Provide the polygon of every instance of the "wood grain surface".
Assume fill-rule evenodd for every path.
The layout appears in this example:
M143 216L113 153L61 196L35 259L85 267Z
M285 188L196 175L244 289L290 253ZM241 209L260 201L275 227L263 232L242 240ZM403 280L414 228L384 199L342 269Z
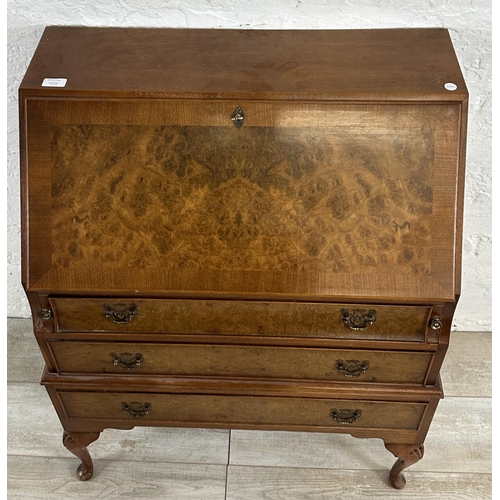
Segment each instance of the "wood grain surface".
M143 461L175 463L226 464L228 455L229 431L216 429L191 429L172 427L155 428L151 427L136 427L132 434L122 430L106 429L95 443L91 444L89 448L94 457L102 457L111 461ZM9 430L7 438L7 451L9 455L70 458L70 454L62 445L62 427L45 389L33 380L25 383L9 383L7 395L8 401L7 425ZM99 460L95 460L97 470Z
M47 27L42 37L34 60L21 85L22 94L53 95L55 90L59 95L116 96L220 97L224 95L289 99L372 99L461 100L468 93L456 58L448 31L443 29L303 30L158 29L63 27ZM65 88L44 88L40 85L45 77L67 77ZM451 93L444 88L445 82L454 82L458 89Z
M399 306L364 304L326 304L316 303L206 300L185 300L117 298L90 298L56 297L49 300L55 316L55 327L58 332L101 332L138 333L142 335L148 332L157 333L237 335L275 337L362 339L366 340L424 342L430 308L423 306ZM344 309L351 315L356 311L364 317L373 309L376 314L376 321L357 331L344 324L342 313ZM136 315L127 317L128 321L120 323L115 322L112 317L105 317L108 309L125 310L132 308L136 311Z
M419 403L391 403L382 402L280 398L190 395L98 392L75 392L57 391L69 419L92 419L125 420L133 421L134 425L149 425L163 421L179 425L188 424L218 423L236 427L240 424L249 424L264 428L268 425L298 426L324 429L344 426L331 417L332 408L339 409L360 410L361 416L350 424L347 433L352 428L417 429L427 405ZM141 411L141 416L135 417L122 406L124 401L128 407L134 402L151 409L146 412Z
M226 467L222 465L192 464L184 464L130 461L126 470L120 469L117 462L104 460L96 463L92 481L84 483L75 480L74 471L76 460L67 458L26 457L11 455L7 464L9 472L7 486L9 499L16 500L38 499L36 500L55 499L66 500L71 499L94 500L105 498L110 499L118 499L128 496L139 499L164 498L172 498L186 500L225 500Z
M454 184L459 150L459 105L400 105L243 103L250 122L237 130L229 116L237 103L202 101L66 101L28 101L28 155L34 163L28 170L30 193L30 248L37 249L28 260L29 289L166 291L170 290L317 295L351 295L386 298L454 299L454 257L456 188Z
M399 352L353 351L329 349L310 349L285 347L219 346L188 344L105 343L75 342L67 340L48 343L61 373L121 373L133 376L143 374L191 376L209 376L327 380L348 382L404 383L423 384L433 353ZM349 363L352 369L346 368Z
M433 193L434 130L412 130L390 136L384 131L358 134L314 128L281 130L268 127L225 128L221 127L73 126L58 126L53 132L52 222L53 264L62 267L165 268L200 268L253 271L281 270L380 273L395 269L398 273L430 275L431 222Z

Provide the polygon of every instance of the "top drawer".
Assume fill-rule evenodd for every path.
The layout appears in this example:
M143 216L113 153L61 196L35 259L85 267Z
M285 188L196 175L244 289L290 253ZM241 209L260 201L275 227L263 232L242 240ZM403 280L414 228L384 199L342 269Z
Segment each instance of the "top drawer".
M207 300L135 299L107 299L51 298L57 332L125 332L200 334L223 334L287 337L343 338L354 339L417 341L424 341L427 324L431 311L429 306L386 306L354 304Z

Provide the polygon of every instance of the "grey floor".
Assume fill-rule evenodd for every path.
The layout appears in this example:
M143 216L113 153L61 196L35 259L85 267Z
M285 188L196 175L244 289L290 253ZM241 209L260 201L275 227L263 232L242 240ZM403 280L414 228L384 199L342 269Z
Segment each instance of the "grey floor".
M44 388L38 384L44 364L31 330L31 321L23 319L8 319L8 499L145 499L262 500L387 499L466 500L491 498L491 333L454 333L442 373L446 397L439 406L427 438L424 458L406 472L407 487L398 492L387 485L387 474L395 459L378 439L363 440L336 434L216 430L138 427L129 431L106 430L89 449L94 459L94 478L88 482L78 482L75 471L79 461L62 446L62 429Z

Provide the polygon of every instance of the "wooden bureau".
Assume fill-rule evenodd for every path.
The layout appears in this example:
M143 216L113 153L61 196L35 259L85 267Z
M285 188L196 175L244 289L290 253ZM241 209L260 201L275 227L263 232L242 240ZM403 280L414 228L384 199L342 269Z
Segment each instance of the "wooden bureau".
M20 88L23 283L32 309L34 332L47 366L42 379L64 428L64 445L81 460L77 476L90 480L94 469L87 448L105 428L131 429L135 426L177 426L334 432L381 439L398 460L389 474L392 487L401 488L406 484L401 471L423 457L423 444L442 392L439 373L448 345L452 318L460 291L462 215L468 93L446 29L416 29L328 31L210 30L50 27L45 31Z

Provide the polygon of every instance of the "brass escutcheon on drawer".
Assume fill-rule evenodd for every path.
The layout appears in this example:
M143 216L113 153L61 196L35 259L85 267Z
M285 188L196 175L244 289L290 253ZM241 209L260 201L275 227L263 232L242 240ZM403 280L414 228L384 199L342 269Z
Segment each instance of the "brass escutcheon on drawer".
M48 341L49 346L60 373L114 373L132 377L136 374L199 377L247 377L261 379L282 379L334 381L354 383L370 383L423 384L433 357L433 352L352 350L314 347L237 345L184 343L95 341L67 340Z
M369 401L370 391L365 392L366 399L360 400L338 399L327 397L319 398L296 396L294 385L290 385L282 393L284 386L271 384L282 396L266 396L227 394L207 394L115 392L110 386L109 390L87 391L56 389L66 413L70 419L103 419L108 423L112 420L131 419L135 417L178 425L187 422L201 426L215 423L221 426L243 426L250 425L261 429L281 426L289 428L320 429L329 432L339 426L341 433L346 426L369 429L396 429L416 432L422 421L428 402ZM404 390L394 389L393 396L404 395ZM429 397L422 392L423 399ZM209 387L217 387L217 382ZM429 395L436 393L431 389Z

